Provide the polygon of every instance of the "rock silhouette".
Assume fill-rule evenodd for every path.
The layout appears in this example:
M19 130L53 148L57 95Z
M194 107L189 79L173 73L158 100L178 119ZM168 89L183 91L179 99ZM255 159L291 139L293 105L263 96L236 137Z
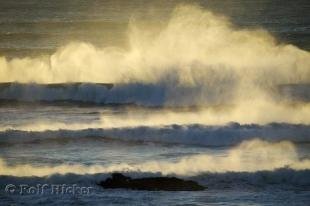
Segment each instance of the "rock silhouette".
M111 189L120 188L138 190L144 190L155 191L159 190L166 191L198 191L203 190L206 188L193 181L189 180L184 180L174 177L157 177L141 178L133 179L124 175L120 173L113 173L111 178L107 178L106 180L100 182L99 185L103 187L104 188L113 188Z

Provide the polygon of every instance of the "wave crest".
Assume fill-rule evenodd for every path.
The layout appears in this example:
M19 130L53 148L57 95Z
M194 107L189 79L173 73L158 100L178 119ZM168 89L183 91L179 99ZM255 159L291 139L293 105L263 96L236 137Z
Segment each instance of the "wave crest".
M296 151L294 144L285 141L276 143L272 143L256 139L249 141L245 141L228 151L227 155L219 156L208 154L193 155L180 158L177 162L161 161L153 161L137 164L130 164L124 163L109 165L94 165L90 166L78 165L73 165L45 166L37 167L30 165L20 165L10 166L3 160L0 161L0 175L23 176L46 176L57 173L62 174L70 173L83 174L108 173L117 171L120 172L144 172L159 173L165 175L172 174L190 176L208 172L252 172L269 170L270 171L284 167L296 170L301 170L310 169L310 160L308 159L300 160Z
M59 141L73 138L76 142L80 139L85 139L100 138L104 140L112 140L128 142L152 142L156 143L185 144L208 146L229 146L238 144L244 140L253 139L257 137L270 141L277 141L286 140L299 143L309 142L309 133L310 127L306 125L293 125L284 123L280 124L276 123L264 125L257 125L253 124L247 125L241 125L237 123L231 123L227 125L221 126L189 125L173 125L149 127L145 126L130 127L100 128L100 124L98 125L94 124L97 128L80 129L91 126L89 124L83 125L76 124L71 125L61 124L59 125L50 123L45 125L37 125L21 127L20 130L13 130L7 127L7 130L0 132L0 143L13 144L21 142L44 141L57 138Z
M309 68L310 53L289 45L278 44L275 39L264 30L239 29L232 25L227 18L210 12L194 6L179 6L174 11L166 24L157 32L143 27L137 21L131 20L128 31L129 49L125 49L112 47L98 48L86 43L72 43L59 49L56 53L48 57L15 59L8 60L4 57L0 58L0 82L46 83L73 82L96 82L113 83L121 85L119 90L115 89L115 95L107 95L114 100L132 100L136 103L137 95L145 94L145 99L137 103L142 103L156 101L152 104L167 105L179 104L186 105L204 105L210 103L214 104L239 103L250 98L261 100L268 96L271 90L278 85L309 83L310 72ZM139 89L139 94L131 92ZM99 93L97 98L101 100Z

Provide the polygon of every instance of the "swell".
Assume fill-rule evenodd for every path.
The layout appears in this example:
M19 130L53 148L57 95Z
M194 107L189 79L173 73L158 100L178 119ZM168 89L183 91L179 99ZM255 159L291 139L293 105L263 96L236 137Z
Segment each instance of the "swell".
M8 83L0 83L0 103L4 104L8 103L9 104L13 102L38 102L55 103L64 102L79 103L100 104L104 104L106 101L106 97L108 92L113 86L113 84L95 83L82 83L78 82L70 83L62 83L42 84L44 85L36 84L27 84L7 82Z
M208 184L217 186L217 182L229 184L252 180L256 184L266 182L270 184L275 183L279 184L284 183L297 183L301 185L309 186L309 177L308 177L310 166L310 160L306 158L300 158L293 143L288 141L284 141L273 143L257 139L245 141L238 145L229 149L225 155L218 155L205 153L185 156L174 160L150 160L139 163L127 163L127 162L85 165L83 164L72 164L46 165L19 164L11 165L4 160L0 158L0 176L29 177L42 177L49 178L56 175L63 177L73 173L80 176L85 175L106 174L114 172L118 172L133 173L139 176L147 174L162 175L175 175L187 178L198 178L198 180L207 182ZM297 177L293 180L294 173L298 173ZM68 179L73 182L73 177Z
M57 140L57 142L71 139L75 141L84 140L94 141L93 138L105 140L109 140L133 142L149 142L167 144L183 144L207 146L229 146L238 144L243 141L258 138L274 142L284 140L288 140L297 143L310 143L310 125L279 123L274 123L265 125L251 124L247 124L241 125L237 123L231 123L223 126L209 126L197 124L187 125L183 125L149 126L124 127L114 128L100 128L100 125L93 125L95 128L81 129L83 125L55 125L51 125L44 127L26 127L19 130L14 130L14 128L8 128L0 132L0 144L30 143L40 142L42 143ZM47 130L40 130L42 128Z
M174 88L174 94L170 94L165 83L153 84L136 83L126 84L98 83L85 83L81 82L41 84L31 83L6 82L4 83L0 83L0 103L2 104L14 102L43 102L52 104L62 102L97 104L105 105L106 104L132 104L148 106L161 106L165 105L184 106L190 106L201 105L202 102L207 105L228 104L234 103L229 101L230 96L228 91L226 95L222 92L225 97L223 98L218 98L215 94L214 98L211 94L218 91L209 91L209 95L204 98L200 98L198 103L195 98L202 95L206 91L202 88L193 88L185 86ZM274 98L278 98L282 101L305 102L310 102L310 84L288 84L286 85L279 85L273 89Z

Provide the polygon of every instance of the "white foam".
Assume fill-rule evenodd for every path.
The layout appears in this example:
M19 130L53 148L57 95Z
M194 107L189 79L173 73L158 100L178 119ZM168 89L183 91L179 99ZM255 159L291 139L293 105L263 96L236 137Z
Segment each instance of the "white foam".
M75 124L71 125L50 123L51 124L36 124L19 128L20 130L9 130L13 128L0 132L0 142L10 143L27 142L35 140L43 141L56 138L60 141L69 138L74 138L76 142L81 138L89 138L90 142L92 137L106 138L114 140L146 142L184 144L190 144L206 146L226 146L235 145L243 141L259 137L269 141L276 141L287 140L298 143L306 142L310 142L310 127L306 125L295 125L283 123L260 125L251 124L249 125L241 125L237 123L231 123L227 125L220 126L188 125L148 126L127 127L105 128L87 128L90 126L98 126L97 123L91 124Z
M81 174L85 174L106 173L118 171L119 172L143 172L160 173L164 175L171 174L190 176L208 172L220 172L220 173L233 171L234 172L252 172L268 170L270 171L284 167L296 170L301 170L310 169L310 159L299 160L294 144L287 142L270 143L262 140L254 139L256 140L246 141L231 149L226 156L217 156L210 154L193 155L180 158L177 162L161 161L153 161L137 164L131 164L123 163L108 165L94 165L90 166L78 165L69 165L65 164L57 166L41 166L41 167L24 164L12 166L7 165L5 161L1 159L0 166L0 175L23 176L45 176L57 173L62 174L70 173Z
M118 84L108 94L104 89L92 88L90 93L88 87L84 85L76 91L57 91L52 89L47 92L34 88L22 94L23 98L38 99L40 94L42 99L65 99L90 100L96 102L133 102L139 104L164 105L180 105L231 104L238 104L250 99L264 101L270 101L266 97L276 85L309 83L310 79L310 53L294 46L277 43L275 39L266 31L259 29L254 30L237 28L226 18L195 6L180 6L175 9L170 18L160 30L154 33L152 29L145 28L133 20L129 23L128 29L129 49L111 47L97 48L91 44L74 42L64 46L50 56L46 57L15 59L8 60L4 57L0 57L0 82L49 83L83 82L110 83Z

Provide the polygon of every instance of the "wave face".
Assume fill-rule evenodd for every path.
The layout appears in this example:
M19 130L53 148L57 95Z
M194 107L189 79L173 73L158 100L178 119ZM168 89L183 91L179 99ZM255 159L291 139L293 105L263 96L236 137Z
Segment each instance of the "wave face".
M113 0L99 1L78 0L46 1L29 0L23 3L17 0L0 1L0 55L4 52L6 56L0 56L0 204L9 205L29 204L34 205L84 205L135 205L143 203L153 205L267 205L305 205L309 204L310 178L310 52L276 39L270 32L272 28L281 36L294 34L294 44L309 48L307 37L309 28L304 15L297 15L295 5L309 9L309 3L281 3L268 0L257 1L231 0L224 4L211 0L197 0L202 6L184 5L176 6L180 0L163 1L149 0L117 1ZM96 183L108 177L113 172L121 172L134 177L159 176L176 176L197 181L209 189L198 193L184 192L179 193L112 190L103 190ZM7 190L5 185L27 185L45 184L75 184L93 187L94 193L88 196L81 196L38 194L21 195ZM216 7L214 11L233 11L238 18L232 19L212 12L204 6L212 9L212 5ZM235 25L242 17L243 11L252 17L244 20L247 24ZM269 24L266 29L254 28L252 24L259 25ZM136 12L143 17L130 18ZM25 57L10 56L15 52ZM229 16L229 12L220 12ZM257 14L262 19L256 20Z
M108 95L109 91L113 86L113 84L85 83L77 83L55 84L47 84L43 85L39 84L31 84L9 83L0 83L0 99L4 104L6 100L7 101L37 102L77 102L94 104L98 104L113 103L108 101Z
M5 101L35 102L60 103L58 102L97 104L132 104L148 106L160 106L164 105L177 106L195 106L195 98L205 92L204 89L199 89L188 86L183 86L175 89L173 94L167 90L167 85L163 84L142 84L144 83L118 84L92 83L68 83L40 84L30 83L26 84L20 83L0 83L0 102L5 103ZM310 86L306 84L301 85L279 85L273 94L276 95L284 101L310 102ZM208 95L200 99L200 102L204 101L206 105L211 105L224 104L223 100ZM227 99L226 104L234 103L229 101ZM232 98L228 93L227 98ZM191 95L192 99L188 99ZM211 93L217 91L210 91Z
M226 18L195 6L179 6L172 12L171 17L162 26L151 29L137 21L131 20L128 26L129 47L127 49L114 47L97 48L93 45L86 43L71 43L61 48L53 54L47 57L6 59L5 57L0 57L0 82L7 82L36 83L43 84L77 82L104 83L112 83L116 85L110 91L95 85L87 84L73 87L69 85L67 89L45 89L39 85L30 85L23 89L18 85L11 85L13 92L5 91L1 93L2 99L8 98L15 99L20 96L21 100L31 100L28 94L32 92L32 100L66 100L102 103L132 103L146 105L180 105L184 106L218 104L238 104L249 99L273 103L274 90L280 85L301 85L310 83L310 53L291 45L279 44L267 31L256 29L243 29L237 28ZM302 95L305 100L310 97Z
M176 198L171 199L172 205L181 198L177 194L181 194L185 199L192 198L189 202L205 202L203 198L207 197L209 202L212 197L217 204L218 199L228 198L225 200L231 203L231 199L237 196L248 201L265 204L277 201L282 203L284 199L289 206L297 201L301 205L306 205L309 199L310 179L310 164L309 159L300 158L293 143L286 141L272 143L256 139L251 141L246 141L228 150L226 154L218 155L214 153L194 155L188 155L175 159L164 158L160 161L151 160L139 163L135 162L131 163L126 162L112 163L108 161L100 164L83 164L79 163L73 164L59 163L55 165L36 165L23 162L16 164L11 164L0 158L0 198L2 203L31 202L35 199L33 205L39 205L43 202L49 203L51 198L56 201L76 204L76 200L72 200L71 193L55 197L51 190L53 186L59 186L69 187L73 185L80 187L91 187L91 193L80 198L95 205L99 205L120 199L124 199L124 206L133 195L138 198L131 201L137 202L149 195L155 196L154 201L155 205L160 199L170 199L172 192L159 192L120 190L104 190L96 184L109 177L111 172L118 171L134 178L161 176L176 176L186 179L194 180L207 187L207 190L199 192L187 192L173 193ZM19 185L37 187L39 183L39 187L46 184L43 195L31 194L20 195ZM8 195L7 189L7 185L11 187ZM288 195L292 200L288 201Z
M310 162L308 158L303 159L299 157L294 144L288 141L283 141L272 143L258 139L245 141L236 146L229 149L225 155L205 154L188 155L180 158L174 161L168 160L152 160L139 163L130 164L123 162L115 164L102 165L98 164L88 166L80 164L64 164L53 166L37 166L26 164L8 165L5 160L0 159L0 165L1 171L0 175L25 176L46 176L57 173L62 174L72 173L79 174L90 174L116 172L143 172L158 173L164 175L172 175L193 176L209 172L217 172L221 173L230 172L244 172L271 171L284 167L296 170L306 170L310 169Z
M8 143L29 142L36 140L44 142L56 138L60 141L65 141L69 138L72 138L76 141L83 138L90 139L98 137L109 140L116 140L132 142L132 141L143 142L189 144L205 146L229 146L238 144L245 140L258 138L276 142L276 141L287 140L298 143L310 143L310 127L307 125L294 125L282 123L283 124L275 123L261 126L253 124L249 125L241 125L237 123L230 123L232 124L221 126L189 125L175 125L150 127L144 126L131 127L109 128L103 129L101 128L77 129L82 126L73 125L70 130L70 125L61 125L62 129L49 125L51 130L43 130L42 132L40 126L37 132L35 127L25 127L24 130L15 130L11 128L0 132L0 142L10 144ZM48 129L48 127L44 127L43 128Z

